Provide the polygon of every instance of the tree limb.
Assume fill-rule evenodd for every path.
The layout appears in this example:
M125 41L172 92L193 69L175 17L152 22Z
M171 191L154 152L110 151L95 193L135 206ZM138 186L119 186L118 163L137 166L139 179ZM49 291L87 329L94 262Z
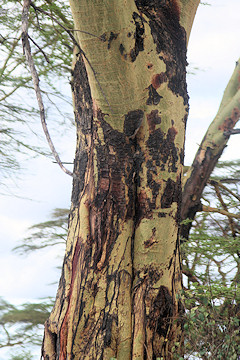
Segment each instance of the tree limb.
M239 76L240 66L240 62L238 62L234 70L231 78L225 90L217 115L210 125L206 133L198 150L192 165L187 172L184 178L183 185L183 195L181 216L183 220L187 218L191 220L194 219L196 212L199 211L199 205L203 190L228 141L229 137L226 133L228 131L232 131L240 116L240 94L239 85L240 81ZM182 227L182 236L188 238L191 225Z
M40 112L40 116L42 127L50 148L55 159L58 164L63 171L68 175L73 176L73 173L64 167L56 150L52 141L47 127L44 107L40 88L39 83L39 79L37 71L35 67L31 53L31 49L29 41L28 32L28 16L30 4L30 0L24 0L23 6L22 19L22 38L23 50L28 64L31 72L34 87L37 99Z
M221 181L211 180L210 178L209 183L210 184L214 186L215 186L215 184L219 185L217 186L221 188L237 199L239 202L240 200L240 196L237 194L236 194L225 186L223 185Z
M202 205L202 211L207 212L213 212L218 213L224 215L228 217L240 219L240 214L229 213L228 211L221 209L210 207L211 206Z
M231 129L233 130L228 130L223 133L225 134L223 135L228 136L236 134L240 134L240 129Z
M188 277L189 281L191 281L191 282L200 284L200 282L193 274L190 270L185 267L183 267L182 272L184 275Z

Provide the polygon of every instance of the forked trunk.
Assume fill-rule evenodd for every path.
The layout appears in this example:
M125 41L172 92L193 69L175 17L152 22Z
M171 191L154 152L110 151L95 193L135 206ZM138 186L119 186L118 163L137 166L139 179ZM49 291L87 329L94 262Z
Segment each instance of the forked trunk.
M181 323L178 318L182 307L177 295L181 289L181 271L179 245L179 231L181 196L181 183L184 146L185 125L188 109L188 99L186 87L186 43L198 1L179 1L108 0L102 1L70 0L75 26L75 34L79 47L75 49L72 84L77 131L77 145L74 172L72 203L66 253L55 306L46 324L43 351L43 359L123 359L173 359L176 353L180 353L182 337Z

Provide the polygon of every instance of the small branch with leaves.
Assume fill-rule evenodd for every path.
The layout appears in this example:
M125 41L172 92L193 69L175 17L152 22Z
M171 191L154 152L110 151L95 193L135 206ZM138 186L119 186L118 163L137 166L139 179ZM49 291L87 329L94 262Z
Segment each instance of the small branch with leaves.
M41 93L41 90L39 84L39 77L31 54L31 50L28 33L28 20L30 4L30 0L24 0L23 6L22 19L22 38L23 50L28 64L30 69L31 74L36 95L40 112L41 123L43 128L44 133L46 137L47 141L56 161L62 170L68 175L73 176L73 173L66 168L61 161L59 156L51 139L47 126L46 121L45 110Z

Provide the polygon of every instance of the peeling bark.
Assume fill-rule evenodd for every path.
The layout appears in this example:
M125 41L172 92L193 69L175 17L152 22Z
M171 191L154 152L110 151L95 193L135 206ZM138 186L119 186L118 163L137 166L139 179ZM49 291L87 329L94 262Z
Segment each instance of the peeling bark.
M190 1L159 1L129 0L127 6L124 1L106 0L103 5L96 2L70 0L76 30L76 37L83 53L75 51L72 85L77 132L77 144L74 171L72 202L66 251L61 278L54 308L45 326L45 336L43 346L43 359L119 359L173 359L172 347L177 342L182 343L181 315L182 306L177 295L181 288L181 266L179 246L179 233L181 198L181 186L184 145L185 125L188 109L188 98L186 86L186 42L189 34L185 30L182 15ZM194 4L191 15L197 10Z

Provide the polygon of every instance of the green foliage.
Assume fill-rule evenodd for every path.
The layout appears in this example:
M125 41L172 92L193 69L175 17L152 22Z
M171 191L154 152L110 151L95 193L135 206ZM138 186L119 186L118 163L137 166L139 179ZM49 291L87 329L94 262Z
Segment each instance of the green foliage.
M211 287L209 283L208 286L195 284L191 289L183 292L186 309L186 315L184 327L185 330L186 352L189 357L193 355L195 359L227 359L232 360L237 359L240 349L239 319L240 311L239 305L236 305L240 298L240 292L236 288L232 290L226 287L219 285L216 292ZM225 300L220 302L219 296Z
M1 315L0 322L1 325L5 325L11 323L23 323L24 325L24 330L28 330L40 324L44 324L49 314L49 309L50 305L47 303L38 303L30 304L32 303L28 304L23 304L20 309L16 307L11 306L11 307L12 308L7 311L3 311L3 314ZM2 305L2 310L4 310L3 307Z
M234 360L239 358L240 350L240 334L239 330L240 320L240 291L239 287L240 267L240 233L239 220L232 216L224 216L219 213L206 213L199 213L193 223L188 242L182 244L183 254L184 290L182 296L184 300L186 311L184 322L186 349L186 359ZM214 174L204 192L202 201L207 205L215 208L219 211L224 210L232 214L240 215L240 206L239 189L240 181L238 176L240 168L240 162L219 162Z
M10 360L33 360L33 355L28 351L24 351L18 354L12 355L11 356Z
M45 150L43 144L39 142L39 132L38 128L39 120L39 114L35 104L35 95L32 84L32 80L23 55L21 36L21 24L22 2L17 0L2 0L0 6L0 56L1 60L0 73L0 116L1 126L0 135L1 139L0 162L1 184L12 175L17 173L23 160L19 153L29 156L31 152L49 155L49 152ZM62 27L71 29L73 25L68 5L64 0L56 2L48 0L32 2L29 25L29 35L35 64L41 78L41 86L47 106L52 105L48 112L49 116L59 123L72 123L72 114L59 110L67 105L72 100L58 89L62 87L68 87L67 78L70 77L72 53L72 45L67 32ZM58 23L54 20L57 16Z
M23 240L20 245L14 248L14 252L15 251L21 254L26 254L30 252L48 247L67 243L66 242L67 232L67 227L69 211L68 209L55 209L51 215L52 220L41 223L33 225L30 229L31 235Z
M53 303L53 299L49 298L35 303L27 303L20 306L15 306L0 298L0 348L14 348L14 356L11 358L15 360L20 359L32 359L31 354L26 349L29 345L32 349L35 345L39 348L42 342L43 330L43 325L50 313Z

